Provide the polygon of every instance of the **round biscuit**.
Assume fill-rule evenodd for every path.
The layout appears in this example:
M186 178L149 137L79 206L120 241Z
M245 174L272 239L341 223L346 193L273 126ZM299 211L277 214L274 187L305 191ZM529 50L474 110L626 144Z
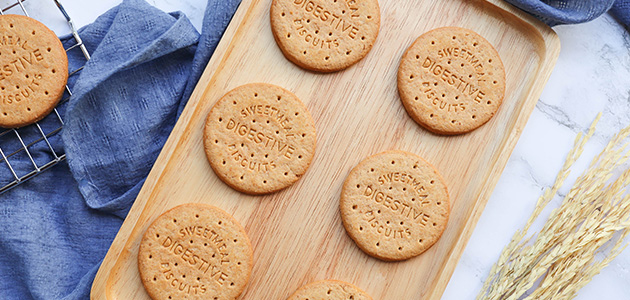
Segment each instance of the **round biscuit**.
M286 300L362 300L372 300L372 298L366 293L352 284L336 280L322 280L320 281L316 281L301 287L291 296Z
M437 134L450 135L460 134L472 131L489 121L497 111L502 103L505 91L505 71L501 60L497 52L490 43L478 34L468 29L453 27L445 27L432 30L420 36L407 50L401 60L398 72L398 89L402 102L408 113L418 124Z
M271 5L270 14L271 27L275 40L286 58L301 67L309 70L323 72L332 72L344 69L356 63L366 56L376 41L380 26L380 8L377 0L274 0Z
M211 166L219 178L234 189L250 194L264 194L274 192L292 185L306 172L314 156L316 144L316 134L313 119L304 104L292 93L275 85L260 83L254 83L237 87L223 96L213 107L207 117L204 132L204 145L206 154Z
M53 110L63 95L68 76L68 62L66 53L60 41L54 33L44 25L36 20L29 17L18 15L1 15L0 20L0 35L2 39L0 50L0 127L11 128L26 126L42 119Z
M184 204L171 209L161 215L148 227L142 238L138 254L138 266L140 277L145 289L153 300L193 299L235 299L240 295L247 285L253 265L253 253L249 238L239 223L229 214L213 206L202 204Z
M372 256L387 261L396 261L408 259L419 255L428 249L438 241L446 227L450 211L449 195L444 180L434 167L419 156L405 151L388 151L365 158L351 171L344 183L340 200L340 210L343 224L348 234L363 251Z

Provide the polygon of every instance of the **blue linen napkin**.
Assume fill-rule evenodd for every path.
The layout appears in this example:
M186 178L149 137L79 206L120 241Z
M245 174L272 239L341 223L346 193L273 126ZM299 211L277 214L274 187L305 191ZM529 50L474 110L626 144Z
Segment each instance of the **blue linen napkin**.
M505 0L508 2L531 14L551 26L563 24L570 24L581 23L593 20L602 14L610 10L611 14L617 18L626 28L630 28L630 0L533 0Z
M73 91L71 99L59 109L66 122L62 133L49 139L56 153L65 153L68 159L18 187L0 196L0 299L88 299L92 282L101 262L153 164L240 1L208 0L201 36L184 15L178 12L167 14L149 5L144 0L126 0L79 31L92 57L79 76L72 76L68 83ZM43 161L52 154L44 142L29 148L35 161ZM74 70L85 62L80 51L69 51L69 69ZM19 173L33 168L29 159L13 159L12 166ZM33 139L38 133L26 128L18 130L25 140ZM71 37L61 38L65 45L73 44ZM44 133L53 130L44 125Z

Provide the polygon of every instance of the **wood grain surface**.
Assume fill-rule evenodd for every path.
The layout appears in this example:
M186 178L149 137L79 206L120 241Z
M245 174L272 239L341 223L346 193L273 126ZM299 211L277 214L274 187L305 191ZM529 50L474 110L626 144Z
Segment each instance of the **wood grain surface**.
M500 0L397 1L381 0L381 30L375 46L365 59L342 72L321 74L304 71L286 60L275 43L269 25L270 0L244 0L241 4L108 253L93 284L91 299L148 299L138 276L136 257L142 233L159 214L179 204L191 202L209 203L229 212L245 227L254 247L254 267L250 282L240 299L285 299L303 284L320 279L336 279L353 283L377 299L395 300L440 298L481 213L553 68L559 52L559 40L551 29ZM301 180L287 189L265 196L249 196L235 191L219 180L208 164L203 150L202 135L205 117L214 103L231 88L251 82L266 82L281 86L295 93L307 106L316 122L318 145L313 163ZM390 149L401 149L421 155L439 170L448 184L452 202L451 219L442 237L430 250L415 258L401 262L384 262L364 254L346 234L340 218L338 204L342 184L351 169L366 156ZM422 33L441 26L461 26L478 32L496 47L505 65L507 78L506 97L496 116L488 123L472 133L450 137L433 135L416 124L406 113L397 93L396 78L399 61L404 51Z

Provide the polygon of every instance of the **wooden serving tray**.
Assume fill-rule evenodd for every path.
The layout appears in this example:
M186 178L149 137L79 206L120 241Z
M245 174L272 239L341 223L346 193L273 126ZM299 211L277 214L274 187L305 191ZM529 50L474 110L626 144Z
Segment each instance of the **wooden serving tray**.
M203 202L217 206L230 213L245 227L254 247L254 265L251 279L240 299L270 300L285 299L303 284L319 279L340 279L355 284L377 299L403 300L440 298L480 215L497 182L551 72L559 53L559 40L551 29L501 0L452 0L444 1L410 0L402 1L380 0L382 19L380 34L374 47L367 57L347 70L330 74L321 74L304 71L285 59L273 38L269 22L270 0L244 0L240 6L150 174L135 203L109 250L93 284L91 299L149 299L139 279L136 258L141 237L150 222L169 208L188 202ZM266 82L284 87L294 92L308 107L315 121L318 141L317 151L310 168L300 181L285 190L266 196L249 196L235 191L219 180L208 164L203 150L202 135L205 118L213 104L226 92L240 85L252 82ZM419 154L436 166L447 182L452 199L451 216L446 230L439 242L421 256L402 262L384 262L364 254L347 235L342 225L338 205L342 184L351 169L366 156L390 149L400 149ZM419 126L407 115L397 93L396 78L399 61L404 51L422 33L441 26L464 26L479 33L496 47L506 67L507 83L505 102L491 121L472 133L451 137L433 135Z

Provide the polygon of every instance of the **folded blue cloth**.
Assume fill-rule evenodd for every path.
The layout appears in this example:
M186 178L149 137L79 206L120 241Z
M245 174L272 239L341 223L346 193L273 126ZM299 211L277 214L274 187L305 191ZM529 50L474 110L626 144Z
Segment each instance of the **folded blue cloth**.
M551 26L563 24L570 24L581 23L593 20L609 10L626 27L630 27L630 0L535 0L505 0L508 2L531 14Z
M79 76L71 77L68 84L74 91L70 101L59 108L65 122L62 134L54 136L49 140L57 153L65 153L68 159L18 187L0 195L0 299L87 299L95 273L194 87L240 1L210 0L207 7L201 36L182 13L163 13L142 0L127 0L79 31L92 57ZM29 149L35 161L43 161L52 154L46 144L39 142ZM80 51L69 51L69 69L74 70L85 62ZM33 168L29 159L12 159L12 166L19 174ZM18 130L26 141L39 134L27 128ZM66 46L74 42L68 37L61 39Z

